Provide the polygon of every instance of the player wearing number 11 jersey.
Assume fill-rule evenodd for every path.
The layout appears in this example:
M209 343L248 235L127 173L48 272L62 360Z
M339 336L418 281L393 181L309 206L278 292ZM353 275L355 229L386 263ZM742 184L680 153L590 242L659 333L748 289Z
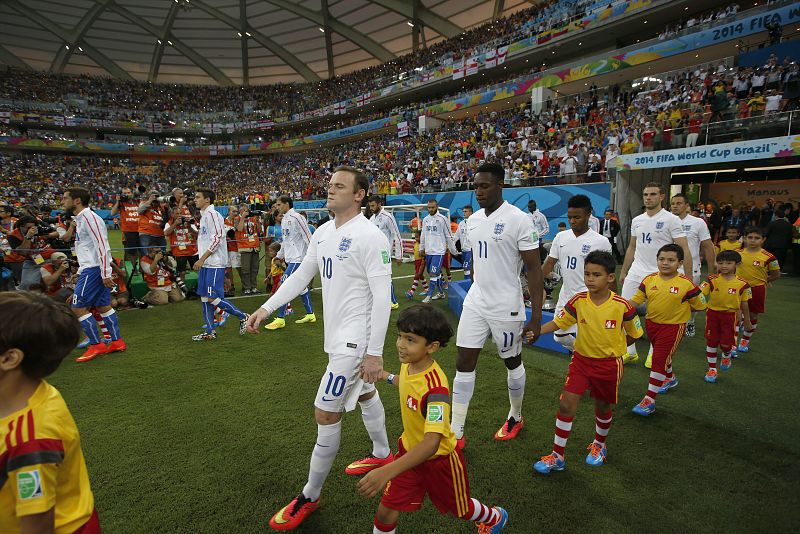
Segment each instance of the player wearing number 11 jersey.
M388 241L381 231L360 213L360 205L370 185L364 173L350 167L338 167L330 180L327 207L335 214L335 219L321 226L311 237L308 249L297 270L285 280L272 297L254 313L248 324L249 332L258 332L258 325L273 312L303 291L318 271L321 275L324 325L324 349L330 360L320 382L315 403L315 415L318 431L311 458L308 479L300 494L273 516L269 524L274 530L292 530L317 508L322 488L335 459L341 439L341 418L343 412L352 410L360 403L364 423L373 443L372 453L365 458L351 464L345 471L349 474L363 474L392 460L385 425L384 409L373 383L382 377L382 354L390 313L391 260Z
M453 384L452 428L462 447L466 414L474 390L477 359L490 334L508 370L507 384L511 408L506 421L495 434L496 440L507 440L515 438L524 424L521 413L526 377L521 355L523 332L533 332L533 337L538 337L541 320L541 309L543 288L541 267L538 249L539 238L529 217L519 209L503 200L501 191L505 173L501 165L487 162L479 167L474 181L476 198L482 209L472 215L467 222L473 254L473 281L464 302L457 333L457 371ZM524 301L519 277L524 263L526 270L532 303L532 316L527 325Z

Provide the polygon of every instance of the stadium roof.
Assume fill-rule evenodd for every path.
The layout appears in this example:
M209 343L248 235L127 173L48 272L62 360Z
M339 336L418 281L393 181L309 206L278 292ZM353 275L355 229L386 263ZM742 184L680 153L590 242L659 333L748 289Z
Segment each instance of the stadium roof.
M415 44L427 44L459 34L462 30L531 5L535 0L0 0L0 63L61 73L110 75L121 78L175 83L242 84L263 84L294 81L315 81L392 60L414 49Z

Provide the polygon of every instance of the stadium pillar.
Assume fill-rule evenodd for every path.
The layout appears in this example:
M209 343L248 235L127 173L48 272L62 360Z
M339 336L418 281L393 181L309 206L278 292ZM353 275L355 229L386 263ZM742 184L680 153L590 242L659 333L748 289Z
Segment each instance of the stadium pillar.
M418 124L419 128L419 133L423 133L423 132L437 129L441 127L442 121L433 117L422 115L418 118L419 122Z
M544 102L555 93L550 89L545 87L534 87L531 92L531 113L534 115L538 115L541 113Z

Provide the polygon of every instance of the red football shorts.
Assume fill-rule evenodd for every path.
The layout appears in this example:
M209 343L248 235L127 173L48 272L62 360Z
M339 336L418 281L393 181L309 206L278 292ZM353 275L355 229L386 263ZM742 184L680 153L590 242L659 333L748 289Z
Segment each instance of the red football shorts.
M387 485L380 503L388 508L402 512L412 512L420 509L426 494L441 513L464 517L469 513L470 495L465 460L460 450L456 449L448 455L430 459L392 479ZM401 441L396 459L406 453Z
M664 374L671 363L673 356L679 345L683 337L686 324L664 324L656 323L648 319L645 324L647 335L653 347L652 366L652 370L662 374Z
M591 390L590 397L611 404L616 404L618 400L618 390L623 374L623 365L621 357L609 358L589 358L574 352L568 370L564 386L564 390L581 396L587 389Z
M737 312L729 311L720 311L708 309L706 313L706 330L705 334L707 346L716 348L717 346L732 347L735 343L736 319Z
M765 313L766 289L766 285L761 285L757 286L751 286L752 296L748 303L750 313L762 314Z
M415 278L418 279L424 279L424 274L423 270L424 266L424 259L416 259L415 262Z

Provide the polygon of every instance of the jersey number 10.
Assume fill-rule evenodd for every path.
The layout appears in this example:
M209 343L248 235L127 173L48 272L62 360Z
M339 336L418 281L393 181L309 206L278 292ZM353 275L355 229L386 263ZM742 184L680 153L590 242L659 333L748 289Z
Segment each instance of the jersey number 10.
M330 258L322 257L322 275L324 278L331 279L332 277L332 259Z

